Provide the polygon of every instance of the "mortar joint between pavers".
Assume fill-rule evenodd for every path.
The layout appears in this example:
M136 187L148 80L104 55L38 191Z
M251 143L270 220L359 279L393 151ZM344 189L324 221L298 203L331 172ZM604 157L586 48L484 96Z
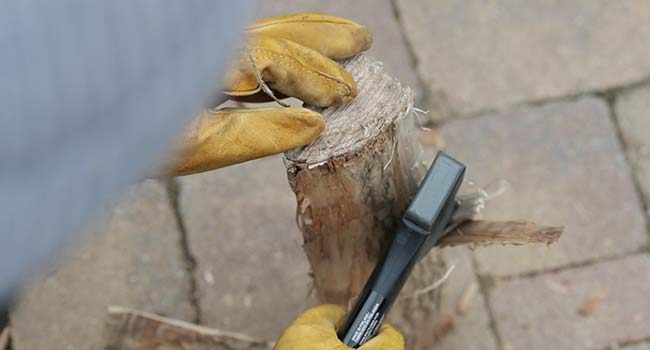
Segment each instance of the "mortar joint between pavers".
M599 349L600 350L625 350L625 348L637 345L642 345L646 343L650 343L650 336L644 338L632 340L627 340L621 341L606 347Z
M648 76L640 79L619 85L609 87L598 90L594 90L593 94L600 96L605 99L609 101L613 101L617 96L626 91L642 87L646 85L650 85L650 76Z
M628 86L608 95L604 95L609 111L611 120L615 127L618 140L623 152L627 164L629 169L632 182L639 201L643 210L646 230L649 241L646 245L646 251L650 253L650 203L644 198L640 181L637 175L636 170L629 157L629 151L630 146L623 135L615 105L616 99L626 90L640 87L646 85L650 86L650 78L647 78L643 84L639 84L632 86Z
M484 276L478 273L478 262L475 255L472 254L471 258L473 267L473 273L475 274L479 287L479 292L484 301L487 311L488 318L489 324L489 328L495 339L497 343L497 347L501 349L505 346L498 331L497 322L489 297L490 292L494 288L495 284L493 278L489 276Z
M520 279L529 279L546 274L553 274L568 270L570 270L618 260L631 256L640 255L649 255L649 244L645 244L635 249L620 253L611 255L598 257L577 262L574 262L551 268L539 270L535 270L526 272L502 276L496 276L489 274L477 272L479 280L484 279L489 287L492 288L497 282L507 282Z
M650 76L643 78L620 85L612 86L604 88L583 90L572 94L566 94L535 99L520 101L503 106L482 109L463 114L453 114L451 119L455 118L470 119L492 114L499 113L511 109L527 107L537 107L552 103L574 101L584 97L590 96L602 99L609 102L617 95L624 91L640 87L645 85L650 84Z
M420 93L415 105L418 107L431 108L430 103L430 96L432 92L429 86L424 79L418 68L420 63L415 52L412 42L406 33L401 12L398 5L395 0L389 0L393 15L398 25L400 35L407 49L407 55L409 58L409 64L415 73L416 79Z
M198 268L198 262L190 247L188 234L180 205L181 184L174 178L171 178L166 181L166 188L169 199L176 221L180 233L179 242L180 247L185 270L189 275L189 303L194 313L194 317L193 322L197 324L202 324L202 310L200 306L200 300L197 280L196 275Z

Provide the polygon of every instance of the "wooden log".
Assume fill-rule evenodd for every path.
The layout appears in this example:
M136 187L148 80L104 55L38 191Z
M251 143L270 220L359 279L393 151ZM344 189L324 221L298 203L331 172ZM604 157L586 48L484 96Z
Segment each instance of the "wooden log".
M396 226L425 169L416 160L420 147L407 136L416 129L401 123L413 103L412 91L387 75L379 63L364 56L358 56L343 63L357 81L361 98L343 107L320 110L326 120L326 130L312 145L285 154L289 182L297 198L298 222L304 236L304 247L312 267L316 292L320 301L345 305L356 296L390 239L389 231Z
M323 135L308 147L285 153L289 183L297 198L297 218L304 237L304 248L312 269L316 293L320 302L349 305L359 293L378 260L390 242L392 234L428 166L419 160L421 149L417 142L415 121L408 115L414 105L412 91L387 74L380 63L362 54L343 63L357 81L360 97L344 106L319 110L327 121ZM439 290L396 303L389 318L405 335L409 348L430 345L434 339L430 339L437 320L436 306L440 301ZM447 268L439 252L434 250L417 264L413 274L406 286L403 295L425 287L442 277Z
M335 108L319 109L326 121L326 127L322 135L311 145L285 153L286 164L289 183L297 198L297 221L304 238L304 249L311 266L318 301L349 306L359 293L378 260L389 244L394 231L428 166L420 160L421 148L417 140L418 131L413 116L413 95L411 90L386 73L380 63L362 54L342 63L358 83L359 97L349 104ZM416 265L410 278L389 316L389 321L399 328L405 336L408 349L430 348L446 323L445 317L438 314L442 293L431 286L442 278L447 269L439 248L435 248ZM522 222L496 222L482 221L462 224L443 241L443 245L496 243L519 244L539 241L548 243L556 240L561 229L544 227Z
M105 349L110 350L271 350L273 343L254 339L245 335L203 327L182 321L167 318L144 312L116 306L111 306L108 311L108 316L106 320Z

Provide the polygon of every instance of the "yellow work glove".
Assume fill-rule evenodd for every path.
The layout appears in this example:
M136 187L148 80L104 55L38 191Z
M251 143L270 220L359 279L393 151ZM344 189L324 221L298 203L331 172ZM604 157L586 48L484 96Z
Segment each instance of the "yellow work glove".
M271 96L273 90L287 96L295 97L310 105L324 107L337 105L348 102L356 96L357 88L352 76L333 60L350 57L369 48L373 39L367 27L342 18L316 13L301 13L257 21L245 29L247 39L225 77L225 94L237 98L255 95L265 92ZM319 113L303 108L279 108L253 109L229 108L216 111L212 110L204 111L191 124L182 136L169 164L164 167L164 173L171 175L183 175L206 171L278 153L310 143L318 136L324 127L324 122Z
M295 320L283 333L274 347L275 350L345 350L350 348L345 345L338 339L336 331L344 320L345 314L345 310L339 306L331 305L321 305L307 311ZM382 324L379 334L357 349L364 350L404 350L404 343L402 335L388 324Z

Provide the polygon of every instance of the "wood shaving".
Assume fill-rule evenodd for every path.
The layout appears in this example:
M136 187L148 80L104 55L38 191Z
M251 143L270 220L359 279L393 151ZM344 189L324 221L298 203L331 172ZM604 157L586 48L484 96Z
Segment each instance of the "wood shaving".
M579 314L584 317L587 317L593 314L596 308L602 301L606 299L607 295L607 291L599 290L591 293L585 301L580 307L578 311Z
M451 314L447 313L442 316L440 320L436 325L434 331L434 337L437 341L439 340L452 331L455 326L455 320Z
M473 300L474 300L478 290L478 286L476 282L473 282L466 286L462 293L456 306L456 310L459 315L464 315L467 311Z
M442 136L441 132L437 129L431 129L420 132L418 136L419 142L424 145L436 147L438 149L443 149L445 146L444 138Z

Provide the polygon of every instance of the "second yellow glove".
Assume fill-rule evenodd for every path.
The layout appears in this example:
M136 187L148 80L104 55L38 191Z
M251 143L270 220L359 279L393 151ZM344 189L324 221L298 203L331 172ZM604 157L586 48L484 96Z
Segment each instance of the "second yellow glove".
M339 306L333 305L321 305L307 311L296 319L283 333L276 344L274 350L345 350L350 349L339 340L336 332L344 320L345 314L345 310ZM379 334L357 349L360 350L404 350L404 341L402 335L396 330L387 324L382 324Z

